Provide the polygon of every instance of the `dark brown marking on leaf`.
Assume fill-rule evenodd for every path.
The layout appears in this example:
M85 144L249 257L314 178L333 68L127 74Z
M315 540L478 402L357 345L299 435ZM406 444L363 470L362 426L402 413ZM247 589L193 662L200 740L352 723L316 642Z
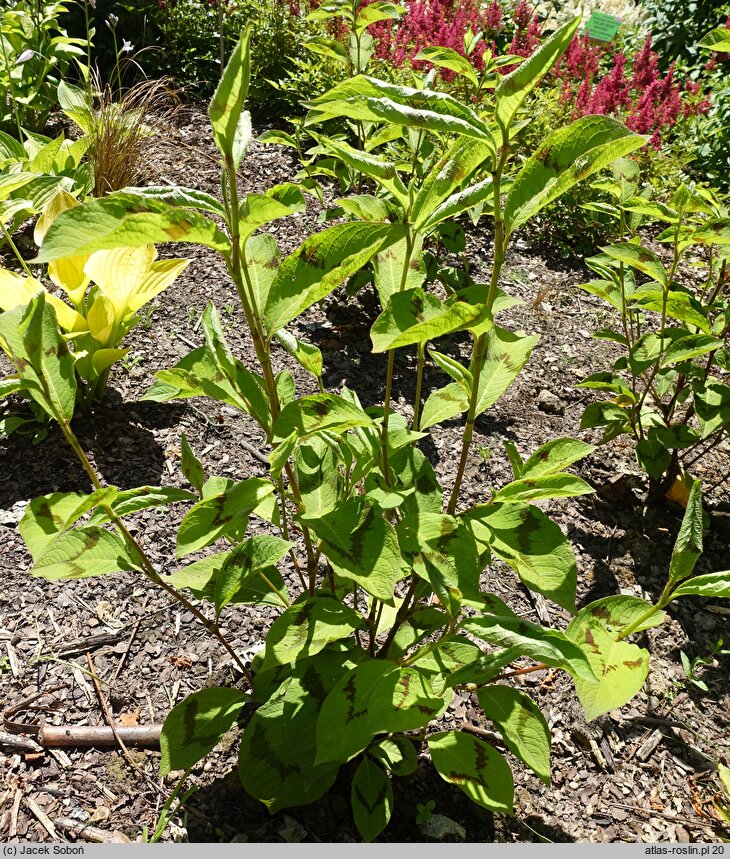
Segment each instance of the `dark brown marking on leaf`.
M590 647L593 652L600 655L600 649L596 643L595 639L592 632L590 628L586 628L584 632L584 640Z
M325 268L325 261L320 256L319 249L315 244L301 249L301 258L310 266L314 268L323 269Z
M317 417L323 418L327 415L331 408L331 403L324 401L316 400L310 403L311 410Z
M367 811L371 816L384 803L387 797L387 779L385 779L377 793L373 798L372 802L369 802L363 793L359 786L355 786L355 794L359 802Z
M198 701L195 699L188 699L184 706L184 736L185 744L190 744L196 739L195 720L198 713Z
M355 708L355 703L357 695L357 689L354 676L351 676L345 686L344 689L345 694L350 703L345 720L346 725L350 723L355 719L361 718L367 714L367 708L357 711Z
M639 658L635 660L627 660L623 661L623 665L630 669L640 668L643 664L643 659Z
M101 538L100 533L94 531L90 532L83 533L83 539L84 551L92 549L99 543Z

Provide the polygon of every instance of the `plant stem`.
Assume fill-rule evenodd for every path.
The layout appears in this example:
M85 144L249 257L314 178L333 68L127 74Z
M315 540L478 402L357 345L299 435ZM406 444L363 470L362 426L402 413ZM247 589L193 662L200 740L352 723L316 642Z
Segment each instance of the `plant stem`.
M502 126L502 145L498 162L494 174L493 190L494 230L494 246L492 271L486 303L490 315L496 298L499 279L506 255L506 240L504 214L501 198L501 178L509 156L509 132ZM457 473L448 504L447 511L451 516L455 513L473 434L479 398L479 386L481 374L486 358L488 342L488 331L477 338L471 362L472 386Z
M407 591L386 639L376 655L377 658L385 658L398 630L406 619L410 610L410 604L418 583L418 577L413 574Z
M670 592L672 586L669 580L665 586L656 604L649 608L632 623L623 629L617 639L619 641L623 640L635 631L656 612L662 610L671 600L671 596Z
M381 435L381 443L383 459L383 475L386 485L391 486L388 461L388 428L394 366L395 350L391 349L388 354L388 361L386 375L386 383ZM409 228L406 234L406 252L398 292L403 292L406 286L414 244L414 238Z
M413 430L418 432L420 427L420 415L421 399L422 381L425 359L425 343L418 343L418 350L416 388L414 399L414 405Z
M232 658L249 683L253 684L253 675L220 631L216 623L210 620L192 603L159 575L144 551L122 520L109 504L100 504L101 507L119 532L134 556L139 559L143 573L150 581L159 586L187 610L192 613L210 634L216 637ZM59 424L67 440L82 464L95 490L99 490L103 488L100 480L74 433L66 420Z
M33 276L27 264L21 255L11 236L7 230L1 218L0 221L0 228L6 241L23 269L29 278Z

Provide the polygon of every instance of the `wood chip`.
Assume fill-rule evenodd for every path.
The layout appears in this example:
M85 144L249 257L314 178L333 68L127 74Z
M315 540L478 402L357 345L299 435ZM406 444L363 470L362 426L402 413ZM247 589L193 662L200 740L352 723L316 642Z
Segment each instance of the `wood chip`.
M59 835L50 819L35 801L30 797L25 797L25 803L32 813L45 829L54 841L64 841L66 840Z
M8 640L5 644L12 675L15 678L19 677L20 673L20 668L17 657L17 653L12 643Z
M638 749L636 755L640 760L645 761L651 756L661 742L663 735L660 730L654 730Z

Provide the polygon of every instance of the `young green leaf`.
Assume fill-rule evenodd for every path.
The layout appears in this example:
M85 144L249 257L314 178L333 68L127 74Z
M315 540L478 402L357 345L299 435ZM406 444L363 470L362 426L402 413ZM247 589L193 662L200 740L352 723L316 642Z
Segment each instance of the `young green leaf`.
M447 69L465 77L471 83L476 87L480 84L474 68L471 62L452 48L436 46L431 46L421 50L413 59L420 61L427 61L438 67Z
M19 524L18 529L34 561L39 559L60 533L69 528L86 512L93 509L97 504L112 500L119 492L114 486L88 494L74 493L55 493L35 498L29 503Z
M409 345L425 343L430 340L481 323L491 317L486 305L473 306L462 302L450 300L443 302L421 289L412 289L392 295L386 308L372 326L371 337L373 344L373 351L377 353Z
M386 307L391 297L402 289L410 290L420 287L425 280L426 272L421 250L422 238L416 235L411 253L405 283L403 279L403 268L406 263L407 239L403 238L377 254L373 261L374 282L382 307Z
M256 312L260 315L267 302L270 288L281 260L281 256L278 246L274 237L266 233L250 236L245 245L245 260L247 273L253 297L252 303Z
M381 833L390 820L393 806L393 792L391 783L384 770L366 756L361 762L353 778L351 788L351 803L354 819L359 832L365 842L369 843Z
M361 649L343 651L323 650L313 659L304 659L300 665L286 668L284 678L267 701L257 709L244 732L239 755L239 774L244 790L265 804L271 813L285 808L308 804L319 798L333 784L339 768L339 762L315 763L316 745L315 725L324 700L332 687L363 655ZM263 674L260 670L257 674L257 687Z
M243 107L248 93L250 74L250 55L249 50L250 28L247 28L240 37L223 72L208 109L215 144L223 156L231 159L234 169L238 167L245 151L246 128L247 124ZM247 125L250 129L250 116Z
M318 596L302 599L291 606L279 617L273 623L267 635L262 671L316 655L330 643L349 637L355 629L359 628L364 622L360 614L332 596L322 594Z
M619 635L600 624L601 612L596 613L583 611L571 621L566 632L567 637L581 648L589 662L595 677L575 676L574 680L578 696L588 720L623 705L632 699L642 687L649 670L649 652L633 644L618 639Z
M202 464L192 451L187 440L185 433L181 433L181 455L182 461L181 466L183 474L190 484L192 484L199 494L205 481L205 476Z
M402 776L410 775L415 772L418 766L418 757L413 742L406 737L396 734L367 749L367 754L379 761L383 766L395 775Z
M201 690L190 695L172 709L165 720L160 737L161 752L160 771L163 776L173 770L188 770L201 760L216 746L223 736L235 723L247 700L246 694L237 689L218 687Z
M477 616L462 621L460 626L480 639L512 650L512 659L516 658L517 651L536 660L567 671L577 678L596 682L588 657L581 648L559 631L545 628L520 618L497 616Z
M549 474L538 477L531 477L511 482L499 490L494 497L495 502L523 503L537 500L564 497L573 497L592 493L596 490L580 478L570 474Z
M488 144L493 153L496 149L492 133L486 123L471 109L450 95L426 89L419 89L394 85L363 75L357 75L338 84L323 95L305 104L311 111L306 120L307 125L330 117L345 116L351 120L373 122L387 122L428 131L460 134Z
M723 598L730 599L730 571L720 572L696 576L683 582L672 592L671 599L683 596L693 595L711 598Z
M275 595L279 595L279 601L287 608L288 600L273 584L267 575L268 569L284 557L293 546L291 542L272 536L258 535L245 540L230 552L215 580L214 596L217 614L220 614L222 610L251 579L259 578L258 586L262 583Z
M695 480L692 486L680 529L673 550L670 562L669 583L672 586L691 575L703 549L703 514L701 484L700 480Z
M323 370L323 363L322 354L318 347L298 339L285 329L281 329L275 333L276 338L286 351L290 355L308 372L317 379L321 379Z
M339 396L330 394L316 394L300 398L286 405L275 422L273 432L274 439L283 440L293 432L297 432L299 438L304 439L325 431L340 434L354 427L368 427L373 425L372 419L361 409Z
M297 449L294 462L304 511L307 515L320 516L334 508L340 496L340 490L342 483L342 476L338 468L338 459L331 446L318 436L313 436Z
M0 315L0 340L4 340L9 350L10 359L18 369L18 376L29 396L42 407L45 412L59 423L66 424L70 422L74 412L77 388L74 366L75 360L59 330L55 311L50 303L46 301L45 292L39 292L26 306L18 306Z
M575 611L576 581L577 577L575 559L567 540L558 526L536 507L519 503L495 503L490 505L479 505L467 511L463 517L465 521L486 528L492 550L515 570L525 585L551 599L569 611Z
M475 414L479 415L496 403L517 377L529 359L532 351L539 340L540 335L521 336L495 325L487 334L487 352L479 382L479 392Z
M650 249L634 243L625 242L603 247L602 252L608 256L634 268L649 276L653 280L666 286L667 280L667 273L659 257Z
M271 222L305 210L306 202L301 190L297 185L287 182L270 188L262 193L251 193L243 197L239 207L240 227L240 236L243 242L258 229ZM260 308L266 306L261 303Z
M491 811L512 814L514 786L510 766L494 748L471 734L454 731L432 734L428 739L428 744L434 766L444 780L457 786L474 802Z
M465 384L458 382L447 384L444 388L432 392L427 399L422 411L419 429L424 430L439 423L453 418L467 410L469 406L469 391Z
M519 478L535 478L558 473L597 450L594 446L576 439L568 438L559 438L551 441L541 446L527 459L522 468Z
M226 218L226 210L219 200L212 195L199 190L174 185L176 186L153 186L127 187L122 189L122 193L127 193L160 201L170 206L208 211L224 219Z
M510 73L501 77L495 89L495 95L497 100L496 117L499 124L506 129L510 126L516 113L529 93L534 89L542 78L552 67L568 46L579 26L581 20L580 16L560 26L533 54Z
M493 721L501 733L505 743L512 753L530 767L546 785L550 785L550 730L542 713L530 696L523 692L509 686L491 685L481 689L477 693L478 700L486 716Z
M483 655L452 672L445 679L445 683L450 687L468 685L484 685L489 683L509 665L523 654L521 646L513 646L491 653Z

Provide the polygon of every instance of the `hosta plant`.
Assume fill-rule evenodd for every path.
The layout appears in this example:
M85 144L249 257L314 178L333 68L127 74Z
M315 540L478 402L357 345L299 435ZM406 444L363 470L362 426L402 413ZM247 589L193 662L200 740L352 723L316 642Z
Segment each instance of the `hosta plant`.
M87 164L81 162L88 146L86 139L70 140L61 135L54 139L35 133L26 133L22 142L0 130L0 233L0 249L6 241L21 265L26 266L11 236L29 217L38 215L58 191L63 190L77 196L86 196L93 186L93 176Z
M64 339L71 345L75 371L80 383L77 394L85 408L103 397L111 365L124 357L129 350L120 346L123 339L139 322L138 311L173 283L189 262L184 259L158 260L154 243L132 247L119 247L52 261L48 264L48 276L53 285L65 292L66 300L47 292L47 302L53 309ZM33 276L24 276L0 268L0 308L5 311L27 304L30 298L46 288ZM58 214L78 205L73 197L61 190L50 199L36 225L34 237L37 243L41 243L50 225ZM11 360L15 360L10 343L0 341Z
M563 531L533 502L588 493L592 488L567 470L594 448L574 439L551 440L525 458L509 443L514 479L470 507L460 504L460 490L476 417L498 399L524 367L537 338L512 332L493 321L504 300L497 286L509 236L563 189L644 141L610 120L582 121L547 142L520 168L505 199L500 182L521 102L569 41L577 21L558 31L536 56L500 82L492 108L483 114L435 91L403 89L358 76L316 102L317 112L424 130L448 156L426 177L345 148L339 152L378 182L379 192L343 202L355 218L322 230L284 259L263 226L304 207L301 192L291 184L241 196L235 176L252 135L244 104L249 81L248 35L237 46L209 107L213 137L221 155L223 201L186 187L137 189L66 210L47 229L37 261L51 262L123 247L134 248L172 239L202 244L221 253L240 298L259 366L249 369L232 352L212 303L201 317L205 343L170 369L160 371L147 400L209 396L247 414L260 425L270 448L268 474L237 479L209 474L184 441L181 468L193 491L148 487L126 490L103 485L69 426L77 379L45 294L0 316L0 333L16 356L17 380L55 418L87 471L93 493L54 493L31 503L19 528L34 559L33 575L56 581L129 569L147 577L185 605L224 646L242 675L242 688L210 688L194 693L170 712L162 733L162 771L191 770L253 702L255 711L244 729L238 758L241 782L272 811L312 802L327 792L343 765L352 771L352 815L364 840L375 839L389 821L393 802L391 777L414 772L419 749L426 748L437 771L487 810L511 812L514 781L499 747L453 727L445 715L456 690L472 691L509 750L547 783L550 778L550 731L539 708L525 692L497 681L550 666L568 672L589 718L624 704L641 688L650 656L627 637L661 621L661 609L677 592L677 581L727 596L727 579L688 579L701 544L701 503L696 489L673 563L672 582L656 606L624 595L576 609L576 563ZM347 386L335 394L322 390L322 353L286 329L297 316L378 256L383 311L371 329L374 349L388 353L384 403L367 409ZM418 239L431 222L457 214L485 192L468 184L477 159L488 164L495 231L492 280L443 299L424 285L417 258ZM391 404L396 350L423 346L456 331L468 332L475 344L469 368L437 349L430 354L456 381L415 427ZM565 628L549 628L524 619L483 585L482 573L498 559L507 563L525 586L551 600L573 618ZM139 509L191 501L176 534L177 563L159 573L125 521ZM277 612L261 653L250 668L221 632L220 620L236 605L267 605ZM444 488L418 445L428 427L465 411L467 416L456 481ZM274 339L318 381L319 392L297 396L291 373L273 371L271 353Z
M604 441L626 433L635 440L637 460L650 479L652 497L668 494L684 502L690 481L684 474L726 436L730 427L730 282L728 275L730 224L727 210L711 192L681 185L666 204L637 195L636 182L625 175L602 186L615 197L615 205L603 207L618 220L620 237L627 239L602 248L602 253L587 260L588 267L599 276L581 287L608 302L621 316L618 330L601 329L596 336L617 342L623 351L611 370L590 374L580 386L607 393L611 398L589 405L583 415L581 427L602 427ZM670 251L660 256L634 233L642 219L648 218L665 226L656 239Z

